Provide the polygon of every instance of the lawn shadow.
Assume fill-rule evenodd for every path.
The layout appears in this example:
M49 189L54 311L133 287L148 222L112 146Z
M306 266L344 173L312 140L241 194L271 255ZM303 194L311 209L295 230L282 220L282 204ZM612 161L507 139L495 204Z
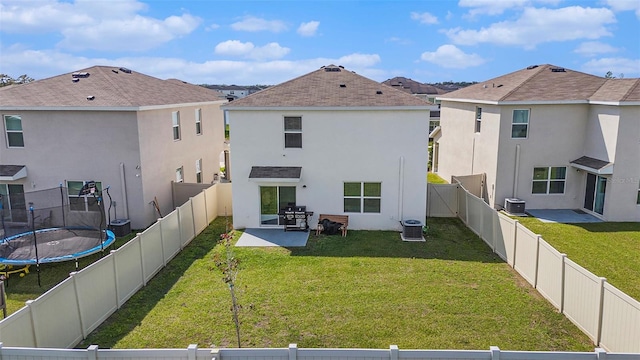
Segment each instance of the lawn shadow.
M117 311L105 321L85 339L75 347L85 349L91 344L99 344L101 348L111 348L132 331L173 287L194 262L205 257L217 244L221 234L225 232L225 217L219 217L180 252L141 289L135 294Z
M311 234L306 246L302 248L288 248L293 256L361 257L381 257L435 259L482 262L487 263L499 263L504 261L498 256L475 234L471 231L458 218L428 218L428 230L424 242L403 242L398 231L361 231L350 230L346 237L335 235L328 236Z
M601 222L597 223L574 223L566 224L581 228L589 232L604 232L608 233L621 232L640 232L640 222Z

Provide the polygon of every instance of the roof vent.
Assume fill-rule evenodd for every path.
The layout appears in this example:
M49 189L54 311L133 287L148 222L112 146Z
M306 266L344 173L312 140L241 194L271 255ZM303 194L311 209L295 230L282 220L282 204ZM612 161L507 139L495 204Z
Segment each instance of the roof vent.
M76 72L72 73L72 78L87 78L91 75L87 72Z
M554 72L565 72L567 71L563 68L557 67L555 68L551 68L551 71Z
M119 70L125 73L130 74L132 71L129 69L124 67L120 67Z
M344 69L344 66L340 65L339 64L339 68Z
M86 97L87 99L87 100L91 101L95 99L95 96L91 95Z
M503 86L503 84L500 84L496 86L498 87L498 88Z
M110 70L114 73L118 74L119 73L118 70L114 69Z
M534 69L538 67L538 65L531 65L526 68L528 70Z
M340 88L346 88L346 84L340 84L340 86L339 84Z
M340 72L341 70L340 68L336 67L326 67L324 68L325 72Z
M380 90L378 90L377 89L376 94L380 95L384 93Z
M80 79L78 78L72 78L72 82L76 83L79 82Z

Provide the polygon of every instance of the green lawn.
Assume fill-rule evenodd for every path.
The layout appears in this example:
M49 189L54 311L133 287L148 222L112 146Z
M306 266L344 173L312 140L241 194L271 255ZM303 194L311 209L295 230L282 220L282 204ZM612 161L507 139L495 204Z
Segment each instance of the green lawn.
M448 182L440 177L440 176L434 173L430 172L428 172L427 175L427 181L428 183L443 184L448 184Z
M595 274L607 278L608 282L634 298L640 301L640 223L617 223L611 222L576 224L543 223L535 218L517 218L522 224L535 233L539 234L560 252L566 253L569 258Z
M285 347L296 342L299 347L384 348L392 344L405 348L462 349L488 349L492 344L510 350L553 350L592 351L594 346L587 337L549 304L507 265L496 256L457 219L430 219L427 243L401 243L398 232L368 231L349 231L348 237L311 235L307 247L294 249L274 248L233 248L241 266L237 282L241 312L241 334L243 347ZM90 344L118 348L152 348L185 347L192 342L204 347L236 347L229 292L213 262L213 254L222 249L214 244L225 227L223 218L218 218L143 289L78 347L85 348Z

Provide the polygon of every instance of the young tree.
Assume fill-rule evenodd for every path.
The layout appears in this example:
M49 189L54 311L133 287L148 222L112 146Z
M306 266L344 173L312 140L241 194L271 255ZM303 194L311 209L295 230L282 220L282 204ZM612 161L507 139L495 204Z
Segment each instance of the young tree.
M228 225L225 225L226 232L220 235L220 240L219 242L223 247L224 254L216 253L214 256L214 261L217 268L221 271L223 275L222 280L228 285L232 302L231 310L236 332L237 341L239 349L241 346L239 312L242 307L238 304L235 287L235 282L239 269L240 260L235 257L232 244L233 236L233 231L228 231Z

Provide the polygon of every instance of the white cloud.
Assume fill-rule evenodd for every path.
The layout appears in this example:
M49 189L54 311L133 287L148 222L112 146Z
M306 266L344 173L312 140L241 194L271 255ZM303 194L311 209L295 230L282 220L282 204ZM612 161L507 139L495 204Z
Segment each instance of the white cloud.
M640 76L640 59L616 58L603 58L591 60L586 63L582 67L584 71L595 74L599 74L603 77L610 70L616 77L623 73L625 77L636 77Z
M605 4L607 4L612 10L617 12L620 11L635 11L636 16L640 19L640 1L636 0L604 0Z
M189 34L201 23L200 18L187 14L179 16L174 15L161 19L141 15L137 13L147 9L146 5L135 0L103 1L77 0L73 3L51 0L29 1L14 1L10 0L0 3L0 20L2 24L2 32L39 33L60 33L63 39L58 43L58 47L79 50L85 49L104 50L131 51L147 50L181 36Z
M281 32L287 30L287 26L283 22L279 20L268 20L251 16L246 16L240 21L236 22L231 25L232 29L239 31L257 32L262 31L268 31L276 33Z
M427 12L422 13L412 12L410 16L412 20L418 21L423 24L436 24L439 22L438 21L437 17Z
M249 42L244 43L237 40L227 40L229 41L222 42L216 45L214 51L217 55L240 57L258 60L277 59L284 57L290 52L290 48L282 47L277 43L273 42L261 47L256 47L253 43Z
M201 19L187 14L180 16L170 16L163 20L156 19L137 15L128 19L108 19L93 25L86 25L69 28L62 31L64 38L58 45L63 48L67 48L76 50L87 49L121 51L142 51L150 49L174 39L191 33L200 23Z
M488 15L500 15L506 10L522 9L535 3L552 4L556 4L560 2L560 0L460 0L458 4L460 7L471 8L468 14L469 17L474 17L481 14Z
M412 44L412 41L410 39L395 37L391 37L386 39L385 38L385 42L398 43L396 44L404 45L408 45Z
M448 44L440 46L435 52L423 52L420 59L435 64L445 68L454 68L461 69L478 66L486 62L487 61L477 54L468 54L453 45Z
M219 26L221 25L217 24L214 23L206 27L207 32L208 31L215 30L221 27Z
M320 22L316 21L312 21L304 23L303 23L298 27L297 32L299 35L307 37L314 36L315 36L317 31L320 24Z
M514 21L506 21L495 23L486 28L478 30L464 30L460 28L449 29L444 32L455 44L472 45L483 43L491 43L501 45L513 45L522 46L530 49L541 43L585 39L598 39L605 36L612 36L611 32L605 26L616 22L615 16L611 10L604 8L585 8L576 6L557 9L538 8L526 8L520 18Z
M584 42L579 45L574 51L574 52L584 56L594 56L600 54L610 53L614 53L619 51L619 49L607 44L601 42L593 41L588 42Z

